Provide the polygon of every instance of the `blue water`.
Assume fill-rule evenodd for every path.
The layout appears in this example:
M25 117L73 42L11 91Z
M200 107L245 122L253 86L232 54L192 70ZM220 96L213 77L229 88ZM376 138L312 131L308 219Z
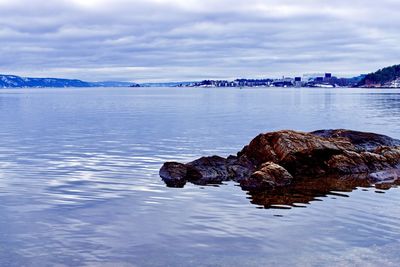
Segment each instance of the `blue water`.
M158 176L158 171L163 162L170 160L186 162L202 156L217 154L223 156L236 153L258 133L281 129L293 129L307 131L325 128L345 128L377 132L400 138L400 90L332 89L260 89L119 88L91 89L0 89L0 266L290 266L397 266L400 259L400 189L383 190L372 187L358 188L316 196L310 201L289 209L265 209L232 182L216 187L204 187L188 184L182 189L167 188Z

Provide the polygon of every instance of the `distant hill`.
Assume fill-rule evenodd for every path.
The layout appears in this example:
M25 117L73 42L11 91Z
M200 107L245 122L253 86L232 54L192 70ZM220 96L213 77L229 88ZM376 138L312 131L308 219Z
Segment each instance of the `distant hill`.
M30 87L90 87L91 85L90 83L84 82L80 80L61 79L51 78L27 78L11 75L0 75L0 88L7 88Z
M101 82L86 82L81 80L73 79L46 78L33 78L23 77L12 75L4 75L0 74L0 88L42 88L51 87L55 88L74 87L128 87L137 84L126 82L115 82L111 81Z
M400 82L400 65L395 65L393 66L387 67L379 70L373 73L371 73L365 76L358 84L359 87L397 87Z

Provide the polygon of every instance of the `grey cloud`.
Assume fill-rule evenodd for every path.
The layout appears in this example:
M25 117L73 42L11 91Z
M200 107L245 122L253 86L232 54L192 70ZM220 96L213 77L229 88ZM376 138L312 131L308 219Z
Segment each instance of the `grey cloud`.
M307 0L249 0L245 1L229 0L155 0L141 1L115 0L60 1L18 0L0 0L0 52L2 56L0 63L0 72L31 76L53 76L97 80L157 81L162 80L194 80L206 78L261 77L289 75L320 71L330 71L345 75L371 71L390 64L395 64L400 51L398 29L400 22L396 13L400 6L399 1L387 0L376 1L366 0L345 1Z

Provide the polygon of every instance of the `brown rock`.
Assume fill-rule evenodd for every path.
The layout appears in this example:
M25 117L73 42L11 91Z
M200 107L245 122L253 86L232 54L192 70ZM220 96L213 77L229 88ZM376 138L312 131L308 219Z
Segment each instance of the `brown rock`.
M379 154L385 157L388 163L393 166L399 166L400 164L400 147L390 147L384 146L386 147L380 147L375 150L375 153Z
M369 172L373 171L386 169L391 167L386 157L382 155L376 153L368 152L361 152L360 154L364 161L368 167L369 168Z
M394 167L388 162L386 157L377 153L365 152L358 153L353 151L345 151L341 154L332 156L330 160L327 162L329 173L355 174L364 173L368 173L390 168Z
M352 151L356 150L354 146L347 140L343 138L337 138L335 139L319 137L309 133L298 132L294 131L280 131L270 133L262 134L253 139L239 154L239 156L244 155L252 161L258 166L265 162L271 161L284 167L293 174L322 174L326 172L327 167L325 161L330 159L332 156L340 154L347 150Z
M327 162L328 170L332 173L350 174L354 174L365 173L369 171L369 169L365 161L362 156L358 153L351 151L345 151L341 154L335 155L330 158Z
M293 178L291 174L287 170L281 166L275 163L271 162L266 163L262 164L261 168L257 171L252 174L249 178L242 180L240 184L243 189L248 190L255 190L272 188L286 186L290 184Z

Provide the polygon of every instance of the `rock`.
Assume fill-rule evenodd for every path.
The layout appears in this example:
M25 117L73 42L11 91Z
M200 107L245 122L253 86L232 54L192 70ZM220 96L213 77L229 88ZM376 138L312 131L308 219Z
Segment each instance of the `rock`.
M290 131L279 131L270 133L262 134L253 139L239 154L240 156L244 155L257 165L270 161L281 165L294 175L301 174L313 175L324 174L327 168L325 161L329 160L332 156L340 154L347 150L354 151L355 148L349 141L342 138L335 139L319 137L309 133Z
M227 164L227 159L217 156L213 156L211 157L203 157L187 164L186 165L188 168L187 176L187 180L193 182L197 184L216 184L220 183L229 179Z
M391 147L383 146L378 148L374 151L374 152L383 156L384 156L390 165L400 167L400 147Z
M256 167L254 165L246 156L243 156L239 158L234 156L229 156L227 160L227 165L229 176L230 179L237 182L241 182L242 180L247 178L251 176L251 175L255 170Z
M174 162L168 162L164 164L160 170L160 175L163 180L168 186L173 187L183 187L187 181L197 184L201 185L212 184L218 184L229 179L230 176L228 172L227 163L227 159L217 156L213 156L211 157L203 157L199 159L189 163L185 164ZM244 172L250 170L242 166L242 167ZM237 170L238 175L240 170ZM233 168L234 164L230 167Z
M361 152L360 154L362 158L368 167L369 171L369 172L379 170L387 169L395 166L393 165L391 165L388 161L388 159L384 156L376 153L368 152Z
M397 180L400 179L400 170L398 169L389 169L391 170L387 170L373 173L369 174L368 178L374 183L393 183Z
M388 158L383 155L375 153L369 152L363 152L359 153L351 151L346 151L342 154L333 156L328 162L328 166L331 173L334 172L346 174L353 174L374 172L376 171L393 168L395 167L394 160L391 163ZM390 153L390 150L385 152Z
M184 187L187 181L187 173L188 169L186 165L180 163L174 162L165 162L159 172L159 174L165 183L170 187Z
M371 151L376 149L381 146L390 146L388 147L400 146L400 141L387 136L373 133L355 131L339 129L337 130L320 130L311 133L320 137L329 138L336 138L340 137L348 139L352 144L356 146L357 149L362 151L364 150Z
M362 174L363 179L378 180L391 175L390 170L400 170L400 141L383 135L345 130L323 130L310 133L286 130L261 134L256 137L235 156L224 158L218 156L204 157L186 164L170 162L164 164L160 171L160 175L168 186L181 187L188 181L197 184L216 184L228 180L232 180L240 183L243 189L255 190L260 189L285 187L297 180L308 179L320 179L324 176L338 175L340 176ZM394 179L400 179L396 175Z
M257 171L252 174L249 178L243 179L240 183L241 187L246 190L253 190L268 189L278 187L286 186L290 184L293 178L291 174L287 170L281 166L272 162L269 162L262 164L261 168Z
M330 158L327 162L328 169L332 172L336 173L345 174L354 174L365 173L369 171L369 169L366 163L360 154L353 151L345 151L341 154L335 155Z

